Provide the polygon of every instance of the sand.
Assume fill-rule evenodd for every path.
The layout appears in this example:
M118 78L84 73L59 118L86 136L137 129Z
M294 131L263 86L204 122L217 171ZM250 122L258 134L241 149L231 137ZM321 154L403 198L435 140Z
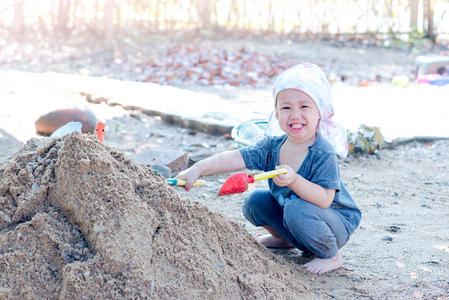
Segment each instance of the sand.
M277 257L285 257L294 266L286 265L294 275L287 289L304 284L313 299L449 299L449 229L446 225L449 217L449 141L413 142L390 149L384 149L375 155L351 155L340 164L343 181L363 212L362 224L341 251L344 262L343 268L321 275L311 274L300 266L305 262L298 250L274 251ZM191 134L190 130L165 123L159 118L124 110L120 107L87 103L79 93L47 85L35 85L23 81L16 85L0 84L0 91L5 109L0 112L0 187L4 186L3 170L12 168L5 160L31 138L36 136L33 123L42 114L55 109L79 107L91 109L99 119L106 122L105 144L124 152L130 157L141 156L154 158L160 163L165 163L156 149L176 150L193 155L209 155L237 148L236 142L201 133ZM387 85L393 75L409 75L412 79L414 71L414 57L429 51L447 55L438 49L414 49L407 51L396 48L386 48L320 41L281 41L273 47L272 40L266 41L232 37L232 39L212 41L217 48L236 49L243 47L270 55L277 54L303 61L319 62L328 72L335 71L337 76L348 77L343 83L351 85L361 80L375 81L378 76L382 83L373 82L373 87ZM11 244L18 234L10 229L19 228L23 231L30 226L27 222L15 227L2 222L4 216L0 215L0 275L0 300L7 295L23 298L15 289L15 277L23 285L22 289L41 288L39 284L33 284L28 274L33 274L31 266L13 266L6 275L4 262L6 253L28 254L33 249L51 249L53 245L47 247L43 234L48 228L31 230L40 235L26 236L30 241L19 248ZM187 192L175 187L179 195L206 204L211 211L219 213L236 222L252 235L266 232L250 223L242 216L241 205L244 198L253 188L267 188L266 183L261 181L250 187L249 192L217 198L218 190L231 173L204 176L208 186L195 188ZM24 70L43 73L50 71L80 74L74 59L87 67L95 74L128 80L138 73L128 72L121 64L111 69L109 63L103 65L97 50L82 42L81 56L68 55L65 61L58 60L53 64L41 59L30 65L28 58L5 66L5 70ZM264 101L269 86L262 90L242 87L204 87L180 82L181 87L218 96L237 102ZM77 265L83 265L83 260L92 260L93 252L81 244L88 242L80 230L76 229L82 240L76 240L74 232L69 244L64 241L65 248L74 241L80 244L69 249L84 249L85 253L64 251L66 259L72 252ZM159 39L157 44L137 44L132 50L123 52L129 57L140 52L150 54L171 45ZM364 95L360 100L369 107L375 99ZM36 266L43 279L47 269L43 263ZM49 204L43 215L64 216L58 211L51 213ZM62 220L74 228L80 225L60 216L58 225ZM6 211L3 194L0 194L0 212ZM416 126L425 127L426 116L421 116ZM54 259L61 259L61 250L55 250ZM187 298L191 293L186 289L179 298ZM45 298L59 297L56 292L46 294ZM414 84L404 88L404 95L414 88ZM360 88L365 94L369 95L372 88ZM79 271L73 264L62 262L71 266L74 274ZM29 48L10 43L17 50ZM38 279L46 285L54 284L49 280ZM260 291L260 284L250 283L254 285L254 291ZM376 126L379 120L374 120L366 125ZM35 215L33 225L35 229L39 218ZM264 299L274 295L272 291L268 291ZM6 213L11 219L15 208ZM34 52L24 56L40 57ZM196 298L214 298L202 294ZM304 294L298 293L297 298L305 298ZM44 51L49 51L45 46L38 49ZM337 106L337 117L342 112ZM26 166L27 160L19 166ZM98 266L105 261L99 260ZM31 183L24 190L29 190Z
M242 226L217 213L212 212L204 205L181 196L159 176L154 175L148 167L135 163L113 148L100 144L93 135L75 133L59 139L32 139L12 158L0 168L0 299L47 298L51 299L126 298L238 299L273 298L317 298L303 282L304 275L298 271L298 265L273 254L256 243Z

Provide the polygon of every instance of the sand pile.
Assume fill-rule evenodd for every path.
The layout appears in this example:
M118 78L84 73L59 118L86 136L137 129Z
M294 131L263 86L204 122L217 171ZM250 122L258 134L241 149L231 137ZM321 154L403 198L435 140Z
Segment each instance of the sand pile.
M239 225L209 210L201 204L178 196L177 192L166 185L162 177L155 176L147 167L134 163L113 149L102 145L92 136L75 133L63 139L30 140L17 155L0 169L0 298L145 298L149 297L160 298L303 298L307 295L312 296L303 286L298 266L282 260L256 244L247 232Z

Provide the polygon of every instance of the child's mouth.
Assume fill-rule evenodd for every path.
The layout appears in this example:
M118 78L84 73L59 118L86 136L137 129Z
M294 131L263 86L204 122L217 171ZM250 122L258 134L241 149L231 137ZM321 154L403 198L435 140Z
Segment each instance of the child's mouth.
M294 123L292 124L289 125L289 126L292 130L297 131L301 130L304 126L304 124Z

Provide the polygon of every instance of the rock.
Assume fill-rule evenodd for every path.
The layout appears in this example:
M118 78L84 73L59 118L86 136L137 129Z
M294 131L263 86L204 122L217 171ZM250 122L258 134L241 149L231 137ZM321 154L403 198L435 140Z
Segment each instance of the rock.
M156 164L151 166L153 169L159 172L159 174L166 178L170 178L172 173L172 171L167 166L159 164Z
M192 146L200 148L210 148L210 145L206 143L195 143L197 144L192 144Z
M165 165L172 171L170 172L179 172L188 168L189 159L189 155L186 153L185 153L172 161Z
M10 222L12 221L10 216L1 212L2 220L8 223L12 223Z
M392 225L386 228L386 230L390 232L395 233L399 232L402 229L398 226L396 225Z
M63 137L64 135L77 131L80 133L81 133L82 123L80 122L69 122L56 130L49 136L52 138Z
M394 239L390 236L387 235L383 237L382 240L387 241L391 241Z
M51 135L54 131L67 123L72 122L82 122L82 129L81 129L83 133L93 132L95 128L97 121L96 117L92 112L88 110L74 109L60 109L48 113L42 116L35 122L35 126L36 130L39 134L46 135Z
M141 118L139 114L135 113L130 113L129 116L138 120L141 121Z
M227 133L222 136L222 137L227 140L231 140L232 139L232 135L229 133Z
M12 289L5 287L0 287L0 298L3 299L9 299L14 298L12 297L13 293Z
M37 183L33 183L31 187L31 190L34 191L38 189L39 189L39 185Z
M96 233L101 232L105 230L105 227L100 225L96 225L93 227L93 231Z
M194 164L199 161L207 158L213 155L209 154L202 154L204 155L200 155L190 156L189 158L188 165L189 167L193 165Z
M361 124L357 132L350 132L348 135L348 140L349 152L363 153L374 154L381 149L384 141L384 138L378 127L371 127ZM378 156L376 157L379 159L382 157Z
M148 161L147 165L154 165L156 164L167 165L172 162L176 160L182 156L185 155L185 151L183 151L179 149L173 149L163 146L155 146L153 147L149 147L144 153L146 156L146 160Z

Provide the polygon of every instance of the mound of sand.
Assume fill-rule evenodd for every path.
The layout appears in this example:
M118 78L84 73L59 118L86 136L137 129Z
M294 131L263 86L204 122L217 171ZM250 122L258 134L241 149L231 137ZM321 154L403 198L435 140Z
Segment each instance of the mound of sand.
M147 167L134 163L113 149L102 145L91 135L74 133L61 139L30 140L17 155L0 169L0 298L82 298L207 298L305 298L312 295L301 282L302 274L294 270L300 267L275 256L259 246L241 226L209 210L201 204L181 197L159 177L154 175Z

